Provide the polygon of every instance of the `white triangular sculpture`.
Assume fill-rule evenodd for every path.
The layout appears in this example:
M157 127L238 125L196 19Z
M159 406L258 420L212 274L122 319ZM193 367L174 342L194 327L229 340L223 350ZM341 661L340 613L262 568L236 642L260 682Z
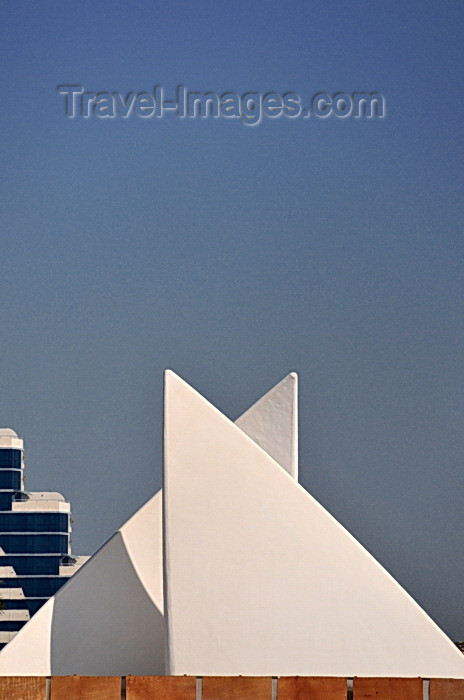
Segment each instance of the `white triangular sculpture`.
M280 465L292 476L298 481L298 419L297 374L292 372L268 392L234 422L240 428L256 443L261 447Z
M164 495L165 614L167 622L168 673L175 675L298 675L464 677L464 656L380 564L320 505L243 432L176 375L168 371L165 384Z
M0 675L151 675L165 675L165 622L163 616L162 496L160 491L133 516L36 614L0 654ZM250 410L240 418L242 429L250 435L260 423L260 412L267 416L267 423L261 422L260 437L272 455L278 450L286 456L286 464L296 464L296 443L286 440L286 453L282 452L282 426L290 425L295 413L297 384L290 374L259 400L259 411Z
M71 675L75 673L83 675L165 675L164 646L165 625L162 610L162 526L161 493L158 493L129 520L33 617L0 653L0 675Z

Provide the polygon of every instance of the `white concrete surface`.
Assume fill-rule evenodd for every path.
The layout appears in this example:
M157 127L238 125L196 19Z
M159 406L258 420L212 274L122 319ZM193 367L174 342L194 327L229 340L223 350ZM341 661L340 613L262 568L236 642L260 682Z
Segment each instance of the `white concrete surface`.
M1 598L5 600L17 600L25 598L24 593L22 588L15 587L9 588L5 587L1 587L0 592Z
M168 634L168 673L176 675L299 675L464 677L464 656L378 562L318 503L243 432L176 375L168 371L165 382L164 485L165 548L165 612Z
M0 631L0 643L5 644L5 643L9 643L17 634L17 632L15 631Z
M162 494L160 490L156 495L149 500L120 530L126 549L130 554L133 566L142 585L155 606L162 616L164 607L163 593L162 546ZM160 644L164 653L164 634Z
M36 614L0 654L0 675L71 675L75 673L83 675L164 675L164 618L146 589L156 589L157 579L162 577L161 571L154 582L149 580L153 570L153 544L145 550L137 549L137 573L124 540L124 532L130 543L139 537L142 542L156 517L157 505L162 499L154 497L83 566ZM32 659L27 650L35 644L48 650L49 654L42 653L39 659ZM51 600L54 605L52 614L49 607ZM147 585L142 584L139 574Z
M12 511L17 512L29 511L38 512L62 512L69 513L71 508L70 503L66 501L63 495L57 492L27 492L28 499L23 501L13 501L12 506Z
M70 565L60 565L59 570L59 576L71 576L75 574L90 558L90 556L80 555L77 556L71 555L75 559L75 563Z
M30 615L28 610L24 609L7 609L2 611L0 619L1 622L12 621L26 621L30 619Z
M161 491L153 497L80 569L0 653L0 675L161 675L165 673L203 675L352 675L464 677L464 657L431 620L370 554L291 477L296 477L296 377L289 376L260 402L264 421L251 409L239 428L172 372L166 373L164 526ZM293 436L286 441L279 436L280 421L285 423ZM283 469L269 454L277 454L286 464ZM163 585L163 526L165 531Z
M43 667L43 674L47 674L50 662L55 674L80 673L84 675L165 674L165 625L163 616L162 495L161 490L141 508L119 531L124 548L110 540L92 557L87 566L80 571L55 595L56 605L51 633L52 657ZM288 395L288 386L282 391L286 378L274 389L281 388L276 394L272 389L260 401L261 411L266 412L270 401L279 401L279 411L273 413L273 419L261 427L260 434L269 450L274 446L273 435L282 433L278 421L283 420L287 426L291 422L284 412L285 406L291 412L296 401L296 381L292 380L292 399L284 404L280 395ZM29 675L29 664L22 651L21 640L42 630L37 625L31 632L29 623L21 631L14 648L10 645L0 653L0 675L11 675L9 668L17 668L18 657L22 658L22 675ZM253 412L250 419L243 416L242 429L252 431L259 418L259 412ZM111 646L113 638L118 640L112 654L97 654L96 650ZM50 501L38 493L32 495L36 506ZM119 608L129 608L130 618L119 613ZM150 622L149 631L140 621L140 617ZM295 446L291 444L287 455L296 454ZM48 616L48 610L42 613L42 608L34 617ZM60 504L60 494L53 494L58 497L50 503ZM68 567L60 567L60 573L65 573ZM116 571L118 567L122 570L119 576ZM147 608L147 598L151 604Z
M163 639L164 622L163 617L141 584L119 530L105 545L55 596L55 607L51 631L51 673L55 675L71 675L75 673L83 675L140 675L164 673L164 647L156 643L159 638ZM149 550L145 555L146 560L152 555Z
M0 653L0 656L5 655L6 662L5 669L0 671L0 675L11 676L44 676L51 675L51 630L55 600L55 597L49 599L39 611L14 637ZM29 630L27 634L21 634L25 629Z
M9 428L0 428L0 448L20 449L21 451L23 448L23 440L18 437L17 433L13 430Z
M243 414L235 422L249 437L263 449L298 482L298 398L297 394L298 382L297 374L292 372L269 391Z

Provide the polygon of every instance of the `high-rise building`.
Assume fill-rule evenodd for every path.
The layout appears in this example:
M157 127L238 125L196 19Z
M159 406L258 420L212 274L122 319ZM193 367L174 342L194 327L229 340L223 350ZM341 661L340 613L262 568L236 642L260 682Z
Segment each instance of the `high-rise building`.
M4 608L0 616L0 649L5 646L34 614L69 578L89 557L74 557L71 552L71 506L61 494L53 492L26 492L24 486L24 442L11 428L0 429L0 594Z

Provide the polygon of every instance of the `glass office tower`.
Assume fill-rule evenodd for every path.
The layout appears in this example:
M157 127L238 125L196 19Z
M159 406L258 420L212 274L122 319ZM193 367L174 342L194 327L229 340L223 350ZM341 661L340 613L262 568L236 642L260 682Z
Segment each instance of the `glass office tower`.
M0 615L0 649L4 647L30 618L68 579L89 557L72 557L70 544L71 522L70 505L61 494L50 492L25 492L24 487L24 456L23 441L12 429L0 429L0 594L5 608Z

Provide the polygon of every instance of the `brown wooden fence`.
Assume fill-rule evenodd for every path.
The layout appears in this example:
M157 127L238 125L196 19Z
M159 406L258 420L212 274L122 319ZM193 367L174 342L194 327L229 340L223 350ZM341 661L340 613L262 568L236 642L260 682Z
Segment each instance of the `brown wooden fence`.
M201 678L189 677L130 676L122 677L57 676L52 678L36 677L0 677L0 700L373 700L464 700L464 680L450 679L386 678L294 677L205 677Z

